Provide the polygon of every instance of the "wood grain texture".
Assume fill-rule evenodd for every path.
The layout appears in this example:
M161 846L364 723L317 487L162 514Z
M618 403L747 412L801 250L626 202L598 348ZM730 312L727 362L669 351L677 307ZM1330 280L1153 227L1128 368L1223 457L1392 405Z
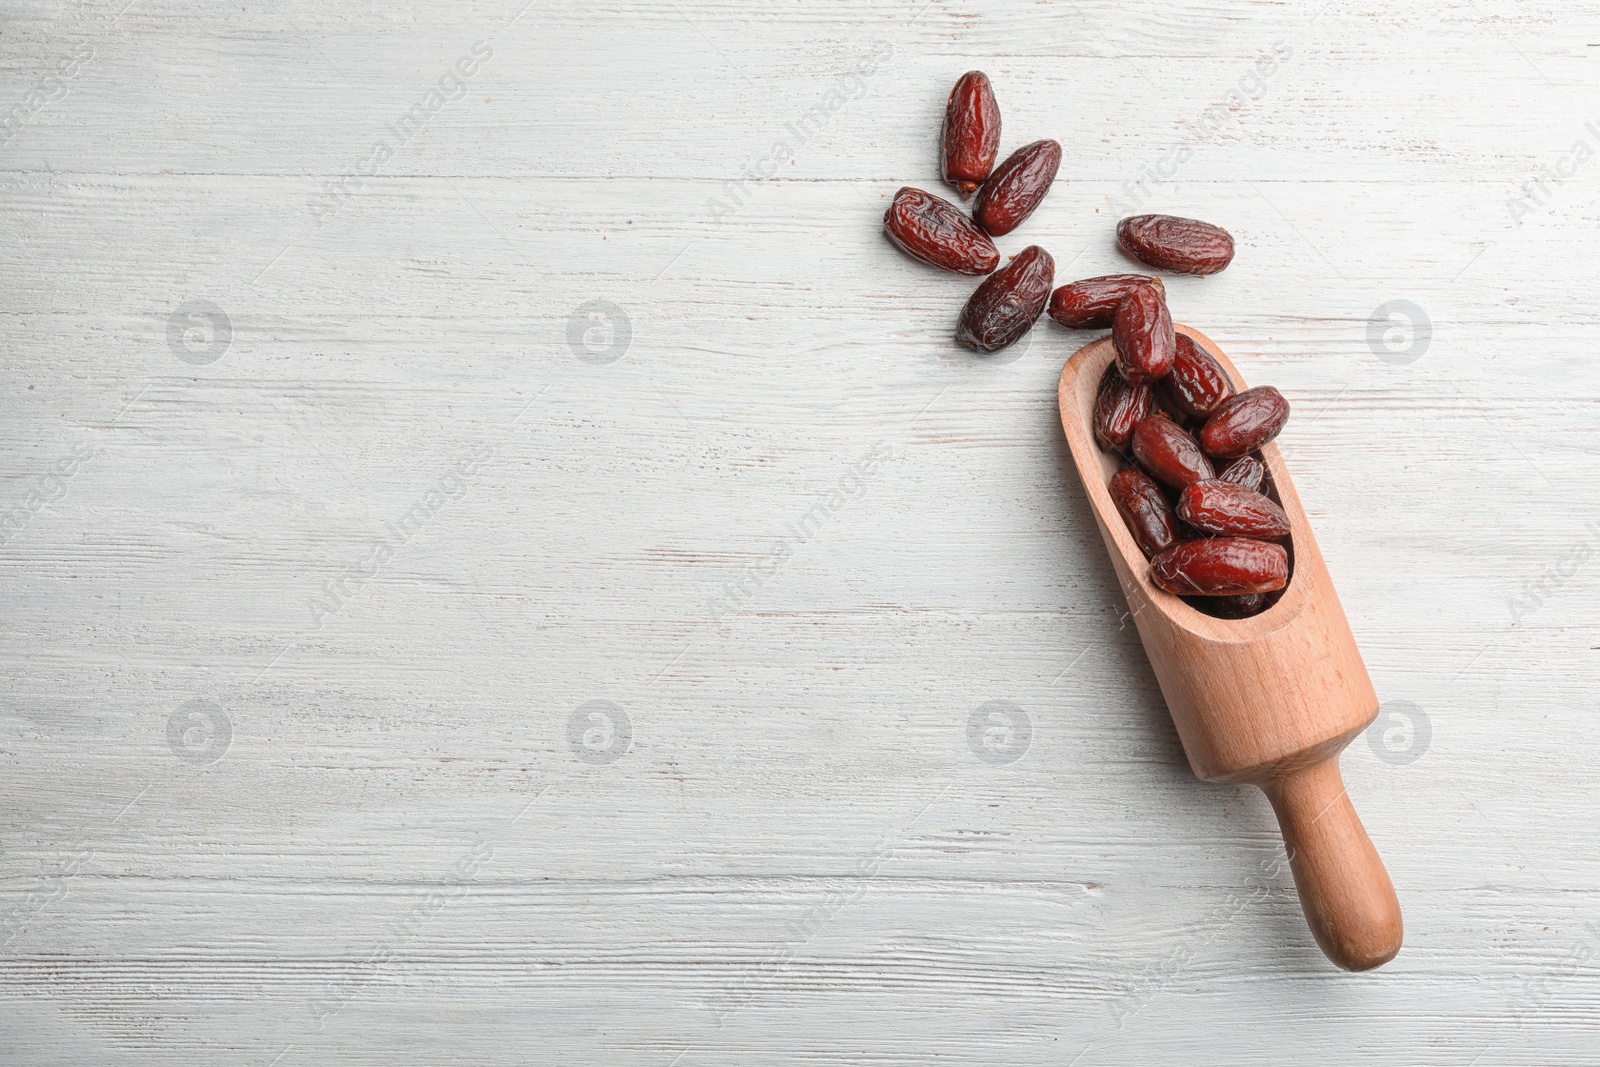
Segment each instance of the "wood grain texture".
M1592 1065L1600 1010L1600 860L1588 783L1598 764L1600 383L1590 262L1600 218L1593 122L1600 7L1495 1L1385 9L1224 0L1175 5L826 2L331 4L18 0L0 14L0 106L26 111L0 148L0 407L0 556L5 695L0 716L0 1045L13 1064L399 1064L1157 1063L1164 1062ZM1054 193L1001 250L1042 243L1065 278L1129 269L1111 237L1124 203L1227 225L1241 252L1223 275L1169 280L1172 308L1297 407L1280 443L1384 708L1342 764L1407 911L1407 951L1373 975L1333 973L1305 931L1268 802L1253 790L1192 779L1060 438L1053 384L1081 337L1042 322L1025 346L978 360L950 338L971 283L909 262L881 237L880 213L901 184L935 189L937 123L951 82L973 67L990 72L1005 120L1001 151L1047 136L1068 148ZM314 208L481 41L494 55L320 220ZM1247 78L1280 41L1292 52L1259 87ZM772 178L744 179L789 138ZM846 100L794 136L832 89Z

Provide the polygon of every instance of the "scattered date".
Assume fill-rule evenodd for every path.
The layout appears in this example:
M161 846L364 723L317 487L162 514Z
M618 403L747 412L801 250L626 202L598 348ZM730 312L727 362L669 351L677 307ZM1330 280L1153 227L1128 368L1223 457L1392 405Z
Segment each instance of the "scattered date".
M1041 203L1054 181L1060 164L1062 152L1059 142L1047 139L1034 142L1019 149L998 166L983 184L974 203L974 217L980 226L992 236L1001 236L1017 228Z
M1123 298L1135 285L1146 283L1154 286L1164 298L1165 292L1164 285L1158 277L1130 274L1116 274L1083 279L1061 286L1052 295L1048 312L1053 319L1064 326L1076 329L1104 328L1111 326L1117 309Z
M1234 255L1234 242L1230 234L1220 227L1194 219L1158 214L1125 217L1117 227L1118 246L1129 256L1150 266L1182 274L1207 275L1217 273L1229 265Z
M1009 263L986 278L974 292L960 314L956 334L957 341L979 352L992 353L1003 349L1024 335L1043 312L1053 279L1054 261L1042 247L1035 245L1026 248Z
M1162 290L1148 284L1133 286L1120 303L1114 317L1112 337L1116 355L1116 364L1125 379L1134 384L1150 384L1167 375L1172 370L1176 347L1175 332Z
M885 231L892 242L912 257L941 269L964 275L988 275L999 264L999 253L990 237L972 223L960 209L946 200L915 188L905 187L898 191L884 217Z
M1203 540L1180 541L1157 555L1151 563L1151 578L1160 589L1179 595L1230 596L1272 592L1285 587L1288 577L1288 556L1282 545L1239 537L1219 537Z
M958 80L948 97L941 139L941 172L944 179L955 187L963 200L968 199L989 176L998 153L1001 125L1000 113L989 79L982 71L969 71Z

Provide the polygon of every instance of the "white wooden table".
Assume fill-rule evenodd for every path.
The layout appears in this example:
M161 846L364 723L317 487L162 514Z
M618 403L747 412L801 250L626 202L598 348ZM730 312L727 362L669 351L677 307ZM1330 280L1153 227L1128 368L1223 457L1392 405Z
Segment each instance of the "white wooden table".
M1600 1063L1600 878L1594 785L1600 761L1600 433L1594 256L1600 229L1600 5L1480 0L1463 4L1004 2L611 3L13 0L0 18L4 78L0 612L6 685L0 727L0 1055L6 1064L1082 1064L1574 1064ZM1242 250L1224 275L1168 282L1172 306L1297 407L1282 441L1385 708L1343 771L1406 907L1407 947L1391 966L1361 977L1334 971L1306 932L1263 797L1192 778L1062 447L1053 383L1080 336L1043 322L1024 345L984 360L953 345L952 322L973 283L911 263L881 237L880 213L901 184L935 185L935 135L949 84L973 67L992 75L1005 119L1003 151L1047 135L1067 146L1055 193L1001 249L1047 246L1063 280L1126 268L1111 231L1133 209L1195 215L1230 227Z

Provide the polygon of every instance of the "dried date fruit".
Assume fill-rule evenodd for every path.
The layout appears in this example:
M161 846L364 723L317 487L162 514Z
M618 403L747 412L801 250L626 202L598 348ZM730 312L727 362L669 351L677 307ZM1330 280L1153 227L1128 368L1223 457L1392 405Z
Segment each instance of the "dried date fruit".
M1156 479L1176 489L1182 489L1197 482L1215 478L1213 467L1193 437L1169 419L1158 414L1141 419L1136 425L1131 440L1134 455L1139 464Z
M1167 377L1162 380L1161 389L1166 399L1175 407L1191 417L1204 418L1225 400L1234 395L1234 388L1220 364L1203 348L1187 335L1177 332L1173 366Z
M1061 160L1060 142L1046 139L1034 142L1019 149L1000 164L983 184L974 205L973 215L978 224L993 237L1011 232L1039 206L1053 183Z
M1078 329L1103 328L1112 324L1118 305L1132 287L1143 282L1152 285L1164 296L1164 285L1158 277L1130 274L1116 274L1083 279L1061 286L1052 295L1047 313L1062 326Z
M1006 347L1025 334L1043 311L1048 298L1053 277L1054 263L1052 257L1037 245L1027 247L1003 267L984 280L974 292L961 312L956 333L957 341L982 353L992 353Z
M1153 398L1151 386L1129 384L1113 365L1107 367L1099 385L1094 412L1094 434L1102 450L1119 452L1127 446L1137 422L1150 414Z
M963 200L968 199L991 173L998 151L1001 128L1000 114L990 81L983 72L969 71L958 80L948 97L941 139L941 173L943 178L955 187Z
M1253 491L1259 492L1263 483L1265 471L1263 464L1253 456L1246 455L1232 462L1216 476L1220 480L1233 483Z
M1201 446L1208 455L1220 458L1232 458L1247 455L1278 436L1289 414L1288 402L1277 389L1271 386L1260 386L1240 393L1220 404L1207 420L1199 435Z
M1279 541L1290 535L1290 525L1284 510L1273 501L1259 493L1230 482L1215 479L1195 483L1183 488L1177 507L1178 516L1198 530L1216 536L1253 538L1266 541Z
M973 224L960 209L943 199L918 189L907 187L899 190L884 216L885 231L892 242L912 257L936 267L959 274L987 275L999 264L999 253L990 237Z
M1147 558L1157 555L1176 542L1176 526L1172 509L1160 487L1148 476L1136 470L1124 469L1113 475L1109 487L1111 497L1134 539Z
M1143 384L1155 382L1170 372L1175 358L1176 341L1174 328L1164 298L1164 291L1147 284L1133 286L1120 303L1115 314L1112 334L1118 369L1130 383Z
M1269 595L1262 593L1252 593L1210 598L1204 598L1203 604L1212 614L1225 619L1243 619L1259 614L1269 606Z
M1130 257L1156 268L1184 274L1205 275L1217 273L1228 266L1234 256L1234 243L1230 234L1222 228L1194 219L1158 214L1149 214L1124 218L1117 227L1118 246Z
M1228 596L1270 592L1283 588L1288 580L1288 554L1282 545L1243 538L1221 537L1206 540L1180 541L1151 560L1151 578L1155 585L1168 592L1181 595Z

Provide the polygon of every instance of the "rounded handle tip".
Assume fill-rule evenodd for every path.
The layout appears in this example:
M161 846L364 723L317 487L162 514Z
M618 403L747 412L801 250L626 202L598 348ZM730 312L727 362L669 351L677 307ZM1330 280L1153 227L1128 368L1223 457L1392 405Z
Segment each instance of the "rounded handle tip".
M1371 970L1393 959L1403 943L1403 922L1391 880L1344 790L1336 758L1269 780L1262 787L1276 811L1305 916L1317 943L1332 962L1349 971Z

